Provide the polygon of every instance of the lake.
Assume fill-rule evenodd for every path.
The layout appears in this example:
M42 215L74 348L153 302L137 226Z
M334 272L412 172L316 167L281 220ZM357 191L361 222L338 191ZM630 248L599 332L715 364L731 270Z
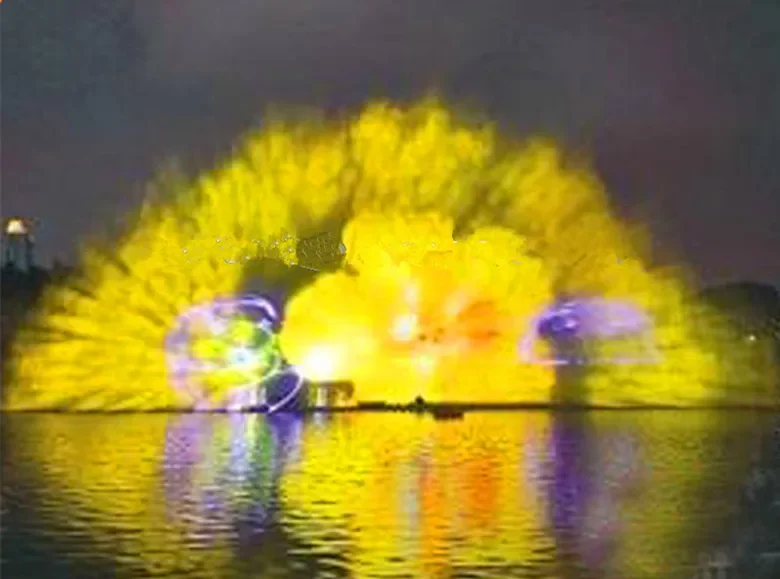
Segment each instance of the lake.
M2 423L2 577L372 578L576 578L583 577L692 579L702 554L726 541L735 519L741 488L755 458L758 438L772 428L773 416L746 412L682 411L523 412L468 412L462 420L436 420L426 415L363 412L325 415L129 414L5 414Z

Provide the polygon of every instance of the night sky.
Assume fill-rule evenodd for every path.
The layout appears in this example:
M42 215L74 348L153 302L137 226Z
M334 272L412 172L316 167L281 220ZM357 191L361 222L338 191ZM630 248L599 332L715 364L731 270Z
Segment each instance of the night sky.
M39 240L44 264L53 257L72 262L79 238L109 224L142 199L144 183L166 159L179 158L189 166L209 166L251 127L258 125L268 104L281 103L354 108L370 97L412 98L437 85L449 97L480 107L510 132L551 132L574 146L588 148L622 215L647 221L655 234L660 260L686 260L707 283L744 279L780 284L780 0L328 0L5 0L2 4L2 213L40 217Z

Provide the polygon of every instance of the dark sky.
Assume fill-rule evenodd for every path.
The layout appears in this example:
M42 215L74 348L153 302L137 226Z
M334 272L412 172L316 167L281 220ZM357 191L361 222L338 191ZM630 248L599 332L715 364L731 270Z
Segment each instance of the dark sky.
M746 278L780 284L780 1L776 0L196 0L5 0L0 7L2 31L2 212L40 217L39 241L44 259L72 259L77 240L139 202L144 181L171 156L205 165L258 120L268 103L355 107L370 97L410 98L436 83L448 96L478 105L510 131L550 131L589 149L621 213L649 221L665 259L686 259L707 282Z

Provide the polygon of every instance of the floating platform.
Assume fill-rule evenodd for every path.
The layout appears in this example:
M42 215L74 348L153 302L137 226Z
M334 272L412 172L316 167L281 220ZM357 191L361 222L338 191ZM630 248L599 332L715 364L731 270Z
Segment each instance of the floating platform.
M431 411L432 416L437 420L459 420L464 418L464 411L459 410L452 408L438 408Z

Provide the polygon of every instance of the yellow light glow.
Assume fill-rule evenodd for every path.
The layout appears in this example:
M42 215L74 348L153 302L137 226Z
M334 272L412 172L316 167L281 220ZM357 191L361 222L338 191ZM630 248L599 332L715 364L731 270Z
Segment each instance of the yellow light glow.
M26 235L28 232L27 226L23 220L15 218L8 220L6 227L6 234L11 235Z
M436 370L437 362L437 358L434 354L418 354L412 361L412 362L423 376L431 376Z
M407 402L417 396L476 402L549 402L556 379L551 369L520 364L516 347L533 316L561 292L591 294L631 301L655 319L654 337L663 360L658 365L600 367L585 378L589 402L611 405L654 403L693 405L743 397L744 391L722 388L723 378L750 384L751 401L775 403L772 369L750 363L746 354L732 354L733 341L710 313L692 306L681 274L650 267L634 232L615 219L601 184L586 167L572 162L551 141L533 139L521 144L504 142L491 126L473 126L460 122L438 103L427 101L407 109L377 103L346 124L272 124L262 133L249 138L236 158L191 184L173 178L160 183L161 194L144 204L134 227L109 250L96 243L83 250L79 287L48 288L30 326L19 333L12 350L13 384L3 390L5 408L139 409L190 404L170 387L162 344L176 317L193 305L242 291L249 277L291 290L279 343L288 362L301 366L313 348L326 345L342 352L337 367L324 370L356 384L356 398ZM298 290L296 268L297 260L298 240L323 232L341 233L345 265ZM419 338L398 340L397 319L416 315ZM420 372L419 354L434 356L435 372Z

